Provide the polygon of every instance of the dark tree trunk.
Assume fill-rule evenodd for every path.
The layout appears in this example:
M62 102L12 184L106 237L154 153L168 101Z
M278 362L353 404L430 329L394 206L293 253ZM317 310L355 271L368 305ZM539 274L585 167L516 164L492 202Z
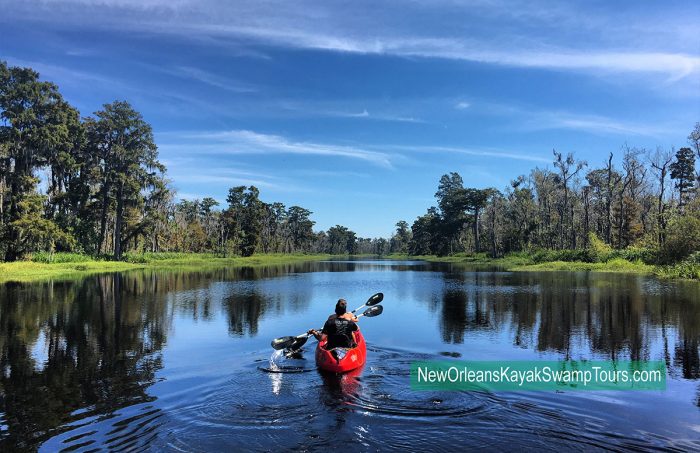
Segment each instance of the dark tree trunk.
M102 207L100 223L100 234L98 238L97 249L96 248L97 254L102 254L102 247L104 243L106 231L106 225L108 205L108 196L110 188L110 184L106 181L103 186L102 201Z
M123 187L124 183L120 182L117 189L117 202L115 223L114 236L114 260L121 260L122 256L122 233L123 211Z
M479 229L479 209L475 207L474 216L473 229L475 244L475 252L478 253L480 252Z

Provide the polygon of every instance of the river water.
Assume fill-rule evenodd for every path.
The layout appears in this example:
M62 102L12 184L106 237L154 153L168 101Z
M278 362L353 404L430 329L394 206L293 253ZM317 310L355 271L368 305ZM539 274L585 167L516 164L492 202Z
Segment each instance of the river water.
M0 285L0 450L80 451L107 450L237 451L324 450L338 447L366 451L381 449L452 450L456 448L523 449L700 449L700 284L689 282L671 282L633 275L558 272L514 273L408 261L335 261L260 268L228 269L194 272L153 270L86 277L79 280ZM408 379L411 361L430 360L664 360L668 370L666 391L574 391L501 393L411 390ZM360 371L339 377L319 373L314 367L312 339L300 359L273 358L270 339L320 327L340 296L354 309L374 293L384 292L383 315L359 321L368 344L367 363Z

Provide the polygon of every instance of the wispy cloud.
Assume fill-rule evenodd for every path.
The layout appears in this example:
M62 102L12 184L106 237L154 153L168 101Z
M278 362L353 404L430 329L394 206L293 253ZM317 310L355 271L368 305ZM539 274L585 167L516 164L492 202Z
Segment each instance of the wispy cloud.
M245 130L235 130L204 133L185 133L177 135L170 135L170 139L177 138L177 144L169 144L161 145L161 149L172 155L192 155L192 153L215 154L287 154L316 155L356 159L369 162L380 167L393 167L395 162L407 162L407 154L418 153L426 153L448 155L459 155L498 159L507 159L551 163L551 158L527 152L503 150L485 147L435 146L423 145L417 146L390 144L362 144L355 146L345 146L319 143L299 142L277 135L266 134ZM263 175L243 170L236 170L236 176L255 178ZM337 171L327 172L314 170L316 175L341 176ZM366 174L351 173L346 172L342 175L349 176L366 177Z
M302 192L308 190L286 178L272 174L268 171L257 171L249 169L243 164L231 162L227 162L227 166L211 165L207 159L200 158L174 156L162 161L168 166L168 175L177 183L182 183L200 185L207 184L228 187L243 185L248 186L253 185L257 187L280 192ZM191 151L197 148L193 145Z
M150 66L154 69L164 73L178 77L197 81L202 83L208 85L228 91L236 93L250 93L258 91L258 88L249 84L215 74L195 67L187 66L178 66L170 68L165 68L154 66Z
M633 9L622 14L613 8L578 8L547 3L488 1L467 2L415 2L399 6L381 1L372 7L376 14L367 15L363 3L341 5L333 4L242 1L229 5L204 0L200 2L153 0L68 0L45 3L35 0L11 1L19 11L49 20L63 13L63 20L76 20L89 13L92 26L123 28L128 18L128 27L149 33L163 33L198 39L207 38L228 40L232 43L350 53L457 60L506 66L588 72L661 74L672 82L700 72L700 57L695 46L685 45L679 37L688 35L688 28L698 31L697 12L686 7ZM655 20L663 25L653 27ZM688 17L678 15L690 12Z
M369 113L367 109L365 109L361 112L353 113L355 112L329 111L316 111L315 114L322 116L330 116L346 118L352 118L394 122L419 123L426 123L426 121L418 118L380 113L377 114L373 113Z
M678 133L676 128L657 123L652 124L584 112L574 112L563 110L548 110L512 104L501 104L485 102L480 102L478 106L474 108L478 114L509 118L511 120L503 123L509 130L514 131L571 130L586 132L591 134L604 136L609 135L656 137Z
M574 114L569 112L555 111L536 111L530 113L520 127L525 130L535 131L551 129L562 129L582 131L597 135L612 135L635 136L656 137L673 133L673 130L658 124L643 124L618 120L604 116L581 114Z
M433 153L466 155L502 159L510 159L537 162L542 162L551 163L551 158L546 158L542 156L525 152L521 152L507 151L488 148L475 148L447 146L406 146L399 145L389 147L398 151L424 153Z
M186 27L193 33L231 36L255 40L276 46L364 54L373 54L406 57L437 58L519 67L568 70L600 71L630 73L661 73L674 81L700 71L700 57L683 53L667 52L650 52L633 50L613 51L592 48L583 50L534 45L528 48L509 46L496 46L490 42L474 38L393 36L366 39L343 35L325 34L311 30L289 29L275 29L230 25L190 24Z
M468 109L471 105L470 103L463 101L456 103L455 105L455 109L459 110L463 110Z
M232 130L222 132L200 133L185 135L185 139L198 141L198 149L211 153L236 154L283 154L312 155L347 158L365 161L379 166L392 168L392 156L386 153L369 150L357 147L312 142L294 141L278 135L264 134L246 130ZM163 145L171 149L189 145Z

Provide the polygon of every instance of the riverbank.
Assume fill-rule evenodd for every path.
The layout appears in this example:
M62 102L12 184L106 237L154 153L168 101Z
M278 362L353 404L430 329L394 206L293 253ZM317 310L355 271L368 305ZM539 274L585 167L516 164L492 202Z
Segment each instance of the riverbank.
M441 257L432 255L412 256L393 254L388 257L395 259L407 259L422 260L430 262L451 263L479 266L489 266L498 267L508 271L565 271L574 272L581 271L619 273L632 273L657 276L661 278L700 280L700 263L683 262L670 265L655 265L647 264L640 260L633 261L622 258L614 258L603 262L565 261L558 260L552 261L538 262L531 256L523 254L514 254L499 258L491 258L481 252L480 254L459 254Z
M58 255L48 262L24 261L5 263L0 263L0 282L31 282L52 279L73 278L95 273L114 272L151 268L166 269L193 269L224 267L251 267L289 264L308 261L317 261L327 259L332 255L322 254L261 254L248 257L219 257L212 254L177 253L147 253L149 254L128 255L125 261L96 260L89 257L77 255Z
M211 254L181 253L148 253L146 254L130 254L125 257L126 261L97 260L83 255L61 254L36 256L35 261L24 261L8 263L0 263L0 282L29 282L56 279L78 278L89 274L126 271L140 269L188 269L192 270L221 267L251 267L289 264L308 261L316 261L339 257L326 254L261 254L248 257L222 257ZM655 275L661 278L700 280L700 264L685 262L672 265L657 266L644 263L640 260L632 261L621 258L616 258L601 262L567 261L552 261L538 262L531 256L523 254L515 254L493 259L483 254L459 254L441 257L432 255L412 256L397 254L388 255L382 258L421 260L431 262L452 263L476 266L497 267L507 271L577 271L631 273L650 275Z

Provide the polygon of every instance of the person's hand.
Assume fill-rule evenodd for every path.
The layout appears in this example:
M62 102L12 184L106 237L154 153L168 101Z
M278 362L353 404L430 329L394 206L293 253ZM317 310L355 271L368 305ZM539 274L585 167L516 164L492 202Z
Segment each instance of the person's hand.
M307 334L312 335L314 335L315 337L316 333L315 329L310 329L307 333Z

